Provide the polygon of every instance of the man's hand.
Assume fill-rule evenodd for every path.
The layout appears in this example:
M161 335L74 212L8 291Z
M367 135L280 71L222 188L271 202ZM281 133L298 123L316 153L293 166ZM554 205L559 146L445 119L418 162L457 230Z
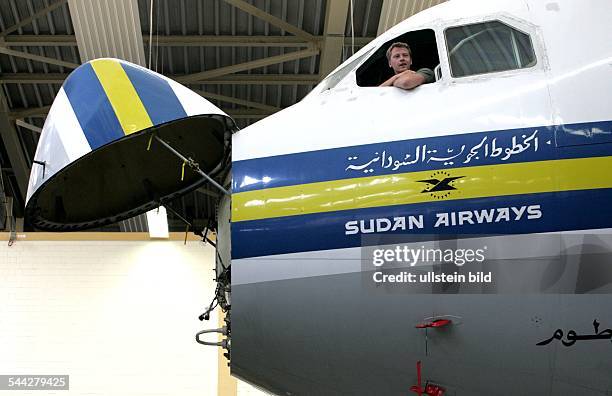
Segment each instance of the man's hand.
M413 89L425 82L425 77L421 74L411 70L407 70L405 71L393 76L386 81L380 85L381 87L388 86L393 86L404 89L408 90Z

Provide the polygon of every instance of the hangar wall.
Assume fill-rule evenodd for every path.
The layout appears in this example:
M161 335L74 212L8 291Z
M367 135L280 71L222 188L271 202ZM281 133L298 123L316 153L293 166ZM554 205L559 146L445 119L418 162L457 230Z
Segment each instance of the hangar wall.
M213 249L194 239L183 244L183 234L174 236L173 241L125 240L135 233L100 234L94 233L72 234L51 234L31 233L18 235L18 239L11 247L7 245L8 235L0 240L0 374L70 374L70 394L105 395L217 395L218 356L216 348L202 346L195 343L194 334L205 327L217 327L216 312L209 322L201 323L197 318L214 293ZM96 234L105 240L77 240L96 238ZM40 391L20 393L38 395ZM220 389L218 394L229 394Z

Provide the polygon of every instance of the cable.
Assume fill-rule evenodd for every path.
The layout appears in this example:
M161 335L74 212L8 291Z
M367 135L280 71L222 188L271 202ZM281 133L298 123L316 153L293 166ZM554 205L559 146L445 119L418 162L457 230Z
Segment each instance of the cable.
M149 0L151 1L150 14L150 23L149 28L150 32L149 37L149 53L148 64L148 68L151 69L151 61L152 55L153 39L152 41L153 35L153 14L154 0Z
M350 0L351 14L351 49L352 51L351 56L354 55L355 52L354 47L354 40L355 42L354 33L354 7L353 0Z
M155 72L158 72L159 52L159 24L158 19L156 19L157 23L156 24L156 45L155 47L156 51L155 64ZM156 15L157 16L159 16L160 12L160 4L158 1L156 8L157 8Z
M0 170L0 218L4 216L4 220L3 223L0 223L0 228L4 229L8 219L8 213L7 209L8 201L6 198L6 192L3 179L2 170Z

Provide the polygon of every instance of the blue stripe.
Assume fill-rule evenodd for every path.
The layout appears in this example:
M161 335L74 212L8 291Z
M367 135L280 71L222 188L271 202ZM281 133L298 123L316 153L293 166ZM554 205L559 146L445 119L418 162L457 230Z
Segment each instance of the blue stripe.
M417 216L422 214L424 218L424 228L407 231L398 231L394 234L432 234L477 235L533 233L588 229L607 228L612 225L612 189L576 191L450 201L377 208L361 209L309 215L295 216L232 223L232 258L236 259L269 255L341 248L360 247L363 243L361 235L345 235L345 223L352 220ZM528 205L540 205L542 218L527 220L525 215L519 221L503 221L480 224L468 224L460 226L434 227L436 220L436 213L490 209L494 208L530 206ZM588 202L589 211L585 211L585 206ZM379 235L394 235L391 232Z
M63 88L76 115L78 121L92 150L118 139L124 136L123 130L100 82L99 81L91 64L87 63L79 67L70 74L64 83Z
M597 139L580 138L580 130L586 135L587 131L612 129L612 121L603 122L554 126L546 126L415 139L339 148L233 162L233 193L239 192L325 181L438 169L537 161L571 158L579 158L612 155L612 138L609 144L593 144L577 146L565 143L580 141L584 144L593 143L604 143L605 134L599 134ZM351 165L363 165L376 158L369 166L361 170L347 169ZM535 138L525 143L537 130L537 150L535 143ZM562 141L565 147L555 147L556 140ZM444 162L439 159L455 157Z
M595 122L561 125L556 128L556 137L558 146L568 146L585 145L607 143L612 143L612 121L604 121L602 122Z
M159 125L171 121L187 117L187 115L176 95L167 81L154 73L145 71L125 63L120 63L128 76L154 125Z

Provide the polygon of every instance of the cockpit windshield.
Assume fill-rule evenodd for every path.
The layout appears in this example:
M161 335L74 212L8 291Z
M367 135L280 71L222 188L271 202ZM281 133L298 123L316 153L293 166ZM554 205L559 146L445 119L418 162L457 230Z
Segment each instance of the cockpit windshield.
M360 64L363 60L369 56L372 51L369 50L351 60L347 62L334 72L327 76L313 91L322 92L327 90L332 89Z

